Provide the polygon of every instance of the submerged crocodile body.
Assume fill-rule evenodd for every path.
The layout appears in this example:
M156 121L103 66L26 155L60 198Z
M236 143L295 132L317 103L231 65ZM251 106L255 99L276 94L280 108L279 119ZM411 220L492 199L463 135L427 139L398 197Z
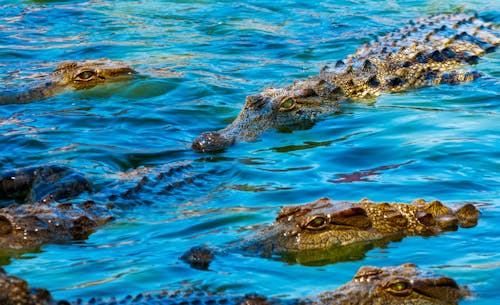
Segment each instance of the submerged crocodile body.
M21 104L28 103L34 100L44 99L49 97L71 89L75 90L88 89L101 84L127 79L136 73L133 69L124 63L119 61L114 61L107 59L98 59L100 60L70 61L61 63L50 75L49 79L42 84L19 94L5 95L0 95L0 104Z
M316 201L301 205L285 206L278 215L275 222L255 235L227 249L215 252L226 253L231 251L255 254L265 257L274 257L279 256L288 260L293 260L305 264L315 264L324 263L325 259L330 263L342 260L352 260L371 248L365 245L378 246L410 236L431 236L447 231L455 231L458 227L467 228L476 226L480 213L472 204L468 204L454 211L438 201L426 202L422 199L416 200L410 204L402 203L374 203L365 198L357 203L345 202L335 202L327 198L322 198ZM199 269L206 269L214 256L213 251L202 247L194 247L181 256L182 260Z
M329 66L325 66L318 75L297 81L284 88L268 88L259 94L247 96L245 106L234 121L225 128L214 132L205 132L193 141L192 148L199 152L216 152L221 151L238 141L252 141L268 129L284 127L308 126L322 116L339 110L341 102L350 99L361 99L372 98L384 93L397 92L442 84L457 84L473 80L482 74L459 69L463 65L476 63L479 57L489 52L493 52L500 43L499 35L492 24L483 22L473 15L461 14L437 15L437 16L411 21L408 25L397 31L389 34L361 47L352 55Z
M150 169L142 168L119 174L114 174L110 177L118 186L119 190L115 191L112 186L108 185L99 193L93 193L91 183L80 173L68 167L57 165L46 165L35 167L31 167L0 173L0 250L30 250L47 243L59 243L85 239L99 227L121 216L124 210L130 206L138 203L149 203L139 198L142 192L168 194L195 183L199 180L206 179L214 172L193 172L191 162L175 162ZM93 200L85 200L82 193L90 193L86 196Z
M116 304L127 305L166 305L199 304L203 305L216 304L239 305L366 305L392 305L457 304L459 300L471 295L466 287L461 287L452 278L422 272L411 263L398 266L381 268L365 266L360 268L352 280L335 290L325 292L316 296L297 299L282 299L253 294L241 296L199 293L171 293L165 292L158 295L141 294L134 297L129 296L123 299L116 299L104 300L92 299L86 302L80 300L72 302L63 300L55 301L47 290L43 289L30 288L26 281L17 277L6 274L4 270L0 269L0 303L8 305L112 305Z

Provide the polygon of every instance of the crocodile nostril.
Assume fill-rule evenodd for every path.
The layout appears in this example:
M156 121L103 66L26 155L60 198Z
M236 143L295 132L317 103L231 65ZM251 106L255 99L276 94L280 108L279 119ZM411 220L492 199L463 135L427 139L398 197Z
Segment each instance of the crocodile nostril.
M179 257L181 260L191 265L192 268L203 270L208 270L210 263L214 258L213 252L209 249L199 246L195 246L189 250Z
M204 140L202 137L204 136L202 135L201 135L193 141L191 146L193 150L195 150L197 152L203 152Z
M233 144L235 138L231 138L227 139L217 132L204 132L198 137L194 140L191 146L194 151L198 152L209 153L213 153L220 152L224 150L229 146Z

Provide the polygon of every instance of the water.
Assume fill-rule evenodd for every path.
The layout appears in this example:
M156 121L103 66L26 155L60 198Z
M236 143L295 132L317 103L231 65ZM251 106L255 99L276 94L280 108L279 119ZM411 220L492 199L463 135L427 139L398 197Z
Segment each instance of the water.
M492 1L388 1L320 1L244 1L142 1L0 1L0 90L8 91L29 86L64 60L79 60L105 57L128 62L145 77L128 82L68 93L24 105L0 106L0 167L4 169L49 163L65 164L81 171L95 184L96 195L102 197L131 183L117 178L135 169L149 170L149 176L174 163L190 164L184 175L200 175L195 183L164 191L169 182L161 182L150 192L144 192L125 215L79 243L43 246L39 253L18 254L1 260L8 272L25 278L35 287L46 287L58 298L123 295L167 288L190 288L237 293L257 292L268 295L298 297L333 289L349 280L361 265L385 266L410 262L456 279L461 284L467 284L477 295L463 304L496 304L500 298L498 274L500 270L500 215L499 82L500 52L490 53L475 68L491 76L461 86L446 86L378 97L371 101L346 103L341 111L307 129L290 132L267 131L256 142L239 144L218 155L200 155L190 150L190 142L203 131L221 129L235 117L243 105L245 96L269 86L284 86L296 79L317 73L323 65L346 56L362 43L401 26L409 19L439 12L451 12L458 8L477 10L483 17L500 24L500 6ZM176 258L192 246L202 244L220 246L252 234L256 224L271 223L282 205L308 202L324 196L345 200L410 201L416 198L439 199L449 205L477 202L483 214L477 227L430 238L413 237L367 253L363 259L322 266L309 266L236 254L215 260L209 273L192 269Z

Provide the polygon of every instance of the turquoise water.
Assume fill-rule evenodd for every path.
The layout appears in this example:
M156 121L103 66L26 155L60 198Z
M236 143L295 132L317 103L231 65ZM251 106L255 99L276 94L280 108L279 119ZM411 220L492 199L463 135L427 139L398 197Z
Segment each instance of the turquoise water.
M44 246L39 253L27 253L0 260L8 272L25 278L34 286L47 288L58 298L123 295L167 288L190 288L237 293L257 292L268 295L298 297L333 289L349 280L361 265L387 266L410 262L456 279L461 284L467 284L477 295L462 304L497 304L500 299L500 225L500 135L499 131L500 103L500 52L488 54L474 68L490 76L461 86L444 86L379 97L371 101L346 103L341 111L307 129L290 132L267 131L255 142L239 144L218 155L201 155L190 150L190 142L203 131L220 129L233 120L243 105L245 96L269 86L284 86L298 79L317 73L324 64L344 58L363 42L402 26L411 18L463 8L478 11L483 17L500 25L500 5L486 1L342 1L244 1L0 1L0 91L18 90L40 80L61 61L106 58L126 61L146 77L83 91L70 92L24 105L0 106L0 167L5 169L49 163L65 164L81 171L95 184L96 198L102 198L141 178L133 175L126 181L118 179L138 168L153 176L172 164L191 164L182 174L196 177L194 182L170 190L166 181L141 194L124 216L100 229L84 242ZM416 198L437 199L454 206L469 202L477 203L483 214L478 226L429 238L415 237L369 251L363 259L322 266L304 266L296 263L232 254L216 260L208 272L191 269L176 258L193 245L220 246L252 234L256 224L271 223L282 205L308 202L324 196L342 200L410 201Z

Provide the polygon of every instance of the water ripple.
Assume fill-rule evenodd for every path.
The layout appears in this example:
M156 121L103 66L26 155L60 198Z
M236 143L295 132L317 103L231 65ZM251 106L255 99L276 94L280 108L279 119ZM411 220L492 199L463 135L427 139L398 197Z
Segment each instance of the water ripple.
M473 69L489 75L466 85L437 87L381 96L374 100L345 102L340 111L306 127L265 132L256 142L238 143L225 153L203 156L190 150L191 141L203 131L222 129L234 119L245 102L245 96L273 86L278 87L317 73L324 65L345 57L366 41L401 27L407 20L432 13L477 10L480 15L498 24L498 4L488 1L408 2L346 1L206 1L103 1L0 1L0 93L18 93L44 80L61 61L107 58L125 61L140 73L138 78L126 82L66 93L23 105L0 106L0 166L1 170L50 163L64 164L78 169L92 181L96 192L87 196L99 202L119 204L124 211L115 222L105 225L84 241L45 246L35 253L0 254L0 262L8 271L29 280L33 287L46 287L58 298L110 297L110 293L120 296L170 287L296 297L322 292L347 282L361 265L393 265L411 261L425 268L435 269L473 287L477 294L475 304L492 304L500 297L494 279L498 272L500 170L499 155L499 52L489 53ZM249 236L274 221L280 206L311 201L323 196L343 200L410 201L417 198L438 199L446 203L476 202L483 213L477 228L448 233L438 238L412 238L353 257L363 259L319 267L235 254L214 261L212 272L195 271L178 260L178 255L195 245L224 245ZM169 167L184 168L169 176ZM128 190L138 187L136 194Z

